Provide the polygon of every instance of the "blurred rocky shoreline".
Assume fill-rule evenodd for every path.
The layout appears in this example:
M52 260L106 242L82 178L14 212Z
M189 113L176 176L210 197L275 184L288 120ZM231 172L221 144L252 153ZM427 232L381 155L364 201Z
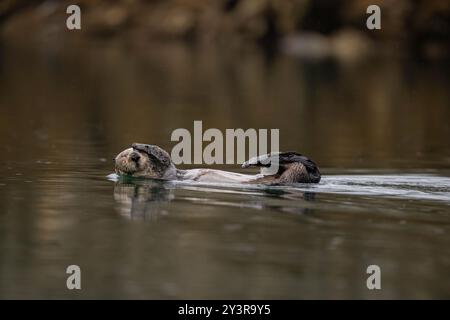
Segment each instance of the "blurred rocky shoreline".
M146 43L176 41L198 44L216 44L231 47L254 45L280 50L296 56L318 58L333 56L352 59L361 56L369 55L381 49L394 53L412 54L431 59L449 57L450 15L450 2L437 0L398 1L346 0L216 0L91 0L65 1L43 0L3 0L0 4L0 42L43 43L74 40L123 38L133 42ZM82 30L70 31L66 28L66 8L71 4L79 4L82 14ZM381 7L381 30L370 30L366 29L367 7L375 3Z

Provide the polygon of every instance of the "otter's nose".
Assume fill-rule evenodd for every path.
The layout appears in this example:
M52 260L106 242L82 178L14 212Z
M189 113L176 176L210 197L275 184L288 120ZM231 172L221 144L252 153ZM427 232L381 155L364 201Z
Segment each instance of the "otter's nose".
M138 162L140 158L140 154L137 152L132 152L130 156L130 159L135 162Z

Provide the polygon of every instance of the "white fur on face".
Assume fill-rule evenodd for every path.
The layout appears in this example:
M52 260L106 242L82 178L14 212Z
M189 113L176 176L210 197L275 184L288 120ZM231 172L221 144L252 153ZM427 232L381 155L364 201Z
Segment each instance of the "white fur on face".
M145 175L148 168L148 164L149 160L147 155L141 152L138 152L141 156L138 162L133 161L130 157L133 152L133 148L128 148L117 155L115 159L115 169L117 174L138 176Z

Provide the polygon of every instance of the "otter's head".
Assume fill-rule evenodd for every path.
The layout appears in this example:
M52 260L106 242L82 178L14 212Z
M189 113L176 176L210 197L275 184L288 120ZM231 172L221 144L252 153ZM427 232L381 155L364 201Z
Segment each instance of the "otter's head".
M174 179L176 176L176 169L168 153L161 148L155 145L142 144L138 143L133 143L131 148L126 149L117 155L114 159L116 173L120 175L127 175L135 177L140 177L158 179Z

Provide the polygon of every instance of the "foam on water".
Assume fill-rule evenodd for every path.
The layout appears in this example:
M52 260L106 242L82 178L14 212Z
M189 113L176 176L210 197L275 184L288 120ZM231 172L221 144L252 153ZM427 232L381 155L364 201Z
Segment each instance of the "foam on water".
M297 191L302 192L340 194L359 196L387 197L392 198L424 200L442 201L450 203L450 178L441 176L431 175L404 174L390 175L381 175L331 175L323 177L319 184L297 184L286 186L273 186L218 183L201 183L193 181L172 181L168 183L174 187L179 187L187 190L254 195L259 194L258 190L283 190L291 192ZM108 180L116 182L121 181L121 177L115 174L111 174L107 176ZM133 179L133 183L142 184L147 184L150 180L142 179Z
M412 175L405 174L401 175L341 175L327 176L323 178L320 184L316 185L297 185L293 188L300 190L305 191L340 194L357 195L391 197L409 199L437 200L450 202L450 178L446 177L430 175Z

